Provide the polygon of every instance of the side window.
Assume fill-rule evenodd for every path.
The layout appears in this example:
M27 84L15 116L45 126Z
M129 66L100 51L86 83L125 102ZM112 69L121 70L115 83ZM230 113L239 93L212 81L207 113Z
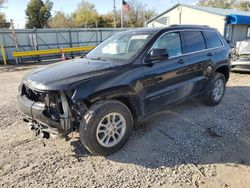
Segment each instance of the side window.
M218 47L223 45L220 39L216 33L211 31L206 31L204 32L203 33L206 41L207 47L208 48L213 48Z
M204 38L201 32L197 31L184 31L180 33L182 33L183 41L183 51L184 53L188 53L202 50L206 49L206 45L205 44Z
M167 33L160 38L153 46L153 49L167 49L169 54L169 57L177 56L182 54L181 41L180 37L180 33L178 32L175 32L171 33Z

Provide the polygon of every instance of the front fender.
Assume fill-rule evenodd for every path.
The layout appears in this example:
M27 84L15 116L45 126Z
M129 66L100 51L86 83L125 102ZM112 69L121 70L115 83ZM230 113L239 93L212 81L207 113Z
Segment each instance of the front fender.
M136 95L136 91L132 88L129 86L117 86L115 87L97 90L93 91L95 90L92 88L82 88L76 89L72 97L72 100L78 100L76 101L82 100L86 100L92 103L98 100L103 99L109 99L116 98L121 96L126 97L131 97Z
M135 85L132 87L127 85L123 85L104 89L98 90L92 93L93 89L94 88L87 88L85 87L76 89L72 97L73 102L74 101L87 101L92 104L97 101L101 100L110 99L115 99L119 100L127 105L137 118L143 115L144 110L143 109L144 105L143 104L143 93L142 86L140 83Z
M122 98L127 100L131 100L133 104L135 103L140 109L141 112L143 108L143 80L143 67L138 65L134 66L135 65L126 66L122 71L118 71L111 74L106 75L87 80L81 83L81 85L75 88L75 91L72 97L72 100L79 101L86 101L91 104L99 100L110 99L115 99Z

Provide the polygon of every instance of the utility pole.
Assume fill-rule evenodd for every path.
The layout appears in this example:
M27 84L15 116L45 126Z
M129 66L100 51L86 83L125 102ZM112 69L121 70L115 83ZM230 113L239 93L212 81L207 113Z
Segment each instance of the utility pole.
M116 28L116 4L115 0L113 1L114 3L114 8L113 6L114 10L114 28Z
M182 16L182 11L181 0L178 0L178 5L179 19L179 24L181 24Z
M12 18L10 21L11 27L13 38L15 45L16 51L18 52L19 51L19 47L16 35L14 26L14 22ZM19 62L19 60L17 57L16 59L16 64L20 63Z
M122 2L121 7L121 27L122 29L124 24L123 23L123 16L124 18L123 13L123 1L120 2Z
M143 10L142 14L143 18L143 26L146 27L147 27L147 19L145 14ZM148 9L148 5L145 3L144 2L144 6L147 10Z

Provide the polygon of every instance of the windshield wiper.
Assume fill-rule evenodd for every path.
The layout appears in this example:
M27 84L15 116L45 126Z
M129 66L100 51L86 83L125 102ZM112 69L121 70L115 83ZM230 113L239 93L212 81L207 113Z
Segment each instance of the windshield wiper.
M107 60L100 57L95 57L97 58L90 58L88 59L94 60L107 61Z

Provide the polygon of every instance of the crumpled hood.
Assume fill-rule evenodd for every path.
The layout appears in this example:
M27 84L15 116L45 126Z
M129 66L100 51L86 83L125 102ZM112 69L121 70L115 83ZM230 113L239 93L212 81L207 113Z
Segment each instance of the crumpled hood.
M115 71L110 68L120 65L109 61L105 61L91 60L85 58L81 59L77 59L60 62L52 65L46 66L42 68L37 69L25 75L22 82L32 89L41 90L62 90L67 89L73 84L80 81L93 77L109 73Z

